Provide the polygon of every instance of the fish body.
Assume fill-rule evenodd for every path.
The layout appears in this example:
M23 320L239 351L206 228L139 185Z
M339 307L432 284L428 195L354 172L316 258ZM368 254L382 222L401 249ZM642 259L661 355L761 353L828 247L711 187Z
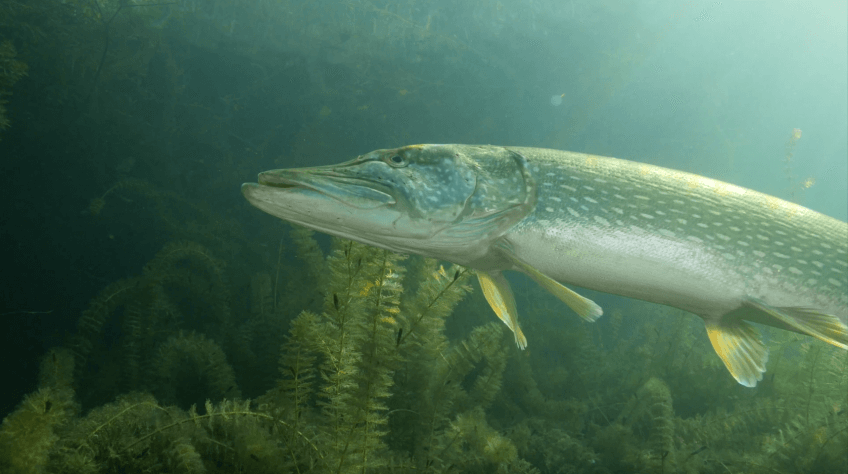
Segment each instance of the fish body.
M512 329L520 348L528 344L518 324L514 300L503 270L523 271L590 322L603 314L599 306L563 285L573 285L680 308L704 318L712 345L738 382L753 387L764 372L768 352L748 320L810 335L848 350L848 224L771 196L692 174L619 159L546 149L463 145L416 145L390 150L378 150L339 165L291 170L276 170L260 174L259 184L245 184L242 191L252 204L276 216L324 232L400 252L415 253L450 261L476 269L485 296L497 315Z
M774 197L704 177L625 160L549 150L515 148L527 158L540 195L534 211L505 234L517 256L558 281L680 308L713 320L739 307L744 299L756 299L768 305L814 307L848 319L848 224Z

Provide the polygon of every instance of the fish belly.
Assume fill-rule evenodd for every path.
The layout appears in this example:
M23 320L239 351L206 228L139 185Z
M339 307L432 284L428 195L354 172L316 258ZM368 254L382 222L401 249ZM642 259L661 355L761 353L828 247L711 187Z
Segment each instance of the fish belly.
M509 236L509 240L516 255L545 274L562 283L676 307L703 316L719 316L736 308L747 295L744 279L721 261L717 260L697 245L671 241L660 236L637 232L631 229L627 232L604 229L556 227L552 225L539 232L521 232Z

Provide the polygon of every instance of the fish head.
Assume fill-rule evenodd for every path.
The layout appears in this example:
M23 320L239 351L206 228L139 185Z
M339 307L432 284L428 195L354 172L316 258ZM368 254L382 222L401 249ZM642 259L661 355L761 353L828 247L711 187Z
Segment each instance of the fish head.
M484 251L485 243L495 240L530 212L535 202L535 186L528 172L524 156L504 148L461 145L414 145L400 148L373 151L341 164L317 167L266 171L259 174L258 183L244 183L241 191L252 205L274 216L315 230L399 252L415 253L467 264Z

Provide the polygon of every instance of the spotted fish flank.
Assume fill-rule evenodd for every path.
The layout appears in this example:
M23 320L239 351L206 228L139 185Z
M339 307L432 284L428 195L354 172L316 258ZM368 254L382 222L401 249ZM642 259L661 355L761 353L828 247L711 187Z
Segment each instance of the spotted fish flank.
M518 324L514 300L503 270L521 270L561 299L589 322L602 315L599 306L562 285L569 284L681 308L703 317L711 344L739 383L752 387L761 380L768 354L751 321L813 336L848 350L848 224L773 197L697 175L611 158L543 149L460 145L418 145L390 150L378 150L336 166L262 172L258 184L243 184L243 193L253 205L273 215L324 232L395 251L431 256L475 268L488 303L513 331L520 348L528 344Z

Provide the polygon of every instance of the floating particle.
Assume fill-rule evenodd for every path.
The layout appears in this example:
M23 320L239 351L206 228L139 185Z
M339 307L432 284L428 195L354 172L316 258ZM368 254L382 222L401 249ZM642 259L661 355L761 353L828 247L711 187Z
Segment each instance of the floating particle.
M558 106L562 104L563 100L563 98L565 94L560 94L562 95L555 95L551 96L550 101L550 102L552 106Z

